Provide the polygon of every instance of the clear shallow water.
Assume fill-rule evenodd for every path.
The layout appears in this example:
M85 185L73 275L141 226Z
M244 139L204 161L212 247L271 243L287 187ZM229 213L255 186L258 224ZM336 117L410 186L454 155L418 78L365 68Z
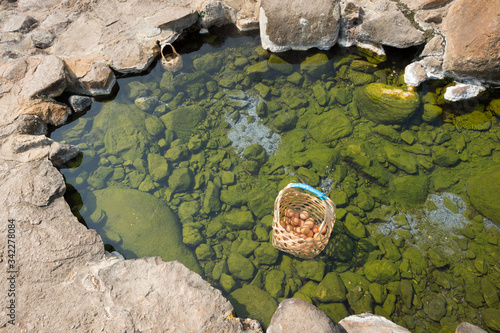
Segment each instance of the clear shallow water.
M466 191L470 177L500 162L498 121L488 110L492 95L465 103L445 104L441 97L443 82L433 83L416 92L421 101L410 117L394 124L382 124L365 113L357 91L377 81L399 88L403 66L390 60L375 66L362 56L337 49L327 52L289 53L275 57L260 48L257 36L233 36L225 38L210 35L186 41L176 48L183 54L184 68L171 76L157 64L147 75L119 79L119 90L113 100L95 103L85 115L54 131L51 138L80 146L82 154L69 168L61 169L69 186L67 197L76 215L89 227L97 230L109 248L115 248L127 258L158 255L167 260L179 259L229 296L239 316L252 316L267 325L280 299L298 296L312 302L336 321L350 314L368 312L383 315L415 332L446 332L465 320L486 329L498 309L498 290L500 286L498 230L470 207ZM337 205L337 221L328 248L314 260L301 260L273 249L270 242L274 197L289 181L300 181L324 190Z

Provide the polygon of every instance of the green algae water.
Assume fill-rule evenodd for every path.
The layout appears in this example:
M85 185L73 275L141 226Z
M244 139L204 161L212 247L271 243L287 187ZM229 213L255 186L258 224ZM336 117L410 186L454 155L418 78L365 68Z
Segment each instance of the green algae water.
M119 79L119 90L113 100L95 103L87 113L53 132L52 139L80 146L81 155L62 171L68 184L67 198L76 216L90 228L97 230L110 250L115 249L126 257L160 256L165 260L179 260L228 296L239 316L257 318L266 328L281 299L299 297L316 305L336 322L349 315L370 312L386 317L414 332L453 332L460 322L467 321L491 332L500 331L499 291L500 287L500 231L493 222L500 224L500 129L497 117L500 113L500 97L491 92L471 101L450 104L443 100L445 82L428 83L415 92L402 85L402 68L389 59L381 63L369 55L339 49L272 55L261 48L258 36L233 33L226 37L206 35L183 41L176 47L183 57L184 67L177 73L165 72L158 63L147 75ZM290 182L304 182L326 193L337 205L337 220L327 249L313 260L297 259L271 246L274 200L280 189Z

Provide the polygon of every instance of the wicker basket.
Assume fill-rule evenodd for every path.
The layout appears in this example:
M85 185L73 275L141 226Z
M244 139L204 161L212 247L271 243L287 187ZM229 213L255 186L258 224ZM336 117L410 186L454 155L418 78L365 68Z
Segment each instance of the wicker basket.
M159 44L160 46L161 58L162 56L161 63L163 68L168 71L175 72L179 70L183 67L183 62L182 57L178 54L173 46L169 43L165 43L163 44ZM167 49L170 48L170 50Z
M307 259L313 258L323 250L328 243L335 222L336 212L335 204L323 193L315 189L308 185L300 183L290 183L280 191L275 201L273 228L273 246L279 250L289 253L297 257ZM306 192L314 193L313 195Z

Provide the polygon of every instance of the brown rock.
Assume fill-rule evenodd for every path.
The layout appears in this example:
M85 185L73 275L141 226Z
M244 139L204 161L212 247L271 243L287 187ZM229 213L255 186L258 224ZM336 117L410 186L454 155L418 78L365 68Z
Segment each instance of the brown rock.
M313 7L308 1L294 0L283 1L281 0L262 0L260 10L259 23L262 47L273 52L281 52L289 50L305 50L316 47L322 50L330 49L337 41L340 25L340 5L338 0L332 1L321 0L315 2Z
M114 73L101 56L87 56L85 57L81 57L65 59L67 66L69 81L66 90L73 93L97 96L110 94L116 82L116 78Z
M348 333L410 333L410 331L390 321L384 317L371 314L367 314L355 315L350 316L341 320L339 323L345 330Z
M59 103L53 102L40 102L30 106L25 109L23 113L28 114L35 115L41 118L45 123L57 126L64 124L66 122L67 118L71 111L67 105Z
M271 322L266 332L269 333L294 333L311 332L334 333L340 333L341 331L339 327L323 312L313 305L302 299L296 298L292 298L282 301L272 317Z
M496 1L480 0L455 0L452 4L447 15L444 19L443 24L443 31L446 36L446 48L443 66L445 71L448 71L458 76L466 76L477 77L492 82L500 80L500 28L500 2Z

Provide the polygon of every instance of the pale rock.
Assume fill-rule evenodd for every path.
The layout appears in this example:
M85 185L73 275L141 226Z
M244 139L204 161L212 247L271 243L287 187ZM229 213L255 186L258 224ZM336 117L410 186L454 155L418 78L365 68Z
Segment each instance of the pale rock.
M16 13L12 15L7 19L3 25L2 32L16 32L27 33L38 23L36 19L28 15Z
M236 25L240 31L249 31L259 29L259 21L254 18L241 18L243 19L239 19L236 21Z
M326 314L313 305L303 299L295 298L290 298L282 301L279 305L272 318L266 333L294 333L311 332L334 333L340 333L342 332L339 326L334 323Z
M224 7L224 4L220 1L213 0L209 0L204 2L201 8L203 14L200 19L202 27L207 28L214 26L219 27L230 22L230 18Z
M152 47L148 50L144 48L134 39L130 38L129 39L123 38L125 39L116 40L110 44L104 49L110 58L111 63L110 65L114 70L123 74L137 73L142 72L149 67L154 60L154 55Z
M116 83L116 76L112 70L100 56L90 56L86 57L81 57L64 59L68 70L68 85L65 91L81 94L97 96L106 95L110 94Z
M390 321L384 317L367 313L367 314L356 315L352 315L341 320L339 323L344 329L348 333L410 333L410 331Z
M35 30L31 33L30 37L35 47L41 49L45 49L51 46L53 42L55 37L48 31L40 28Z
M425 45L424 49L420 55L421 57L434 56L442 56L444 53L444 39L440 35L436 35Z
M163 29L178 30L182 30L187 28L194 24L197 20L198 16L197 12L193 9L181 7L167 7L157 11L153 16L145 17L145 21L152 26Z
M23 59L15 59L14 61L8 62L0 67L0 77L10 81L18 81L24 78L25 74L27 70L27 62Z
M289 50L306 50L315 47L322 50L330 49L337 42L340 25L340 6L339 1L325 1L327 0L316 1L313 7L310 3L299 0L289 0L285 2L281 0L264 0L261 2L259 22L262 47L273 52L283 52ZM284 6L288 10L283 10Z
M480 328L479 327L466 322L461 322L457 327L455 333L487 333L486 331Z
M416 29L408 19L399 11L387 13L365 22L358 26L355 31L356 38L360 40L400 48L406 48L412 46L423 44L425 40L422 32Z
M446 100L455 102L456 101L469 99L475 97L480 93L485 90L485 87L480 84L476 83L457 83L456 85L447 87L444 96Z
M67 85L65 63L57 56L50 55L40 59L32 59L29 63L28 71L22 82L22 96L26 98L56 97L62 94Z
M420 84L428 79L427 74L423 65L419 62L414 62L405 67L404 78L404 80L407 85L416 87L420 85Z
M423 82L430 79L444 79L444 74L442 70L442 57L430 56L423 58L425 59L410 64L405 68L404 79L406 84L412 86L418 86Z

